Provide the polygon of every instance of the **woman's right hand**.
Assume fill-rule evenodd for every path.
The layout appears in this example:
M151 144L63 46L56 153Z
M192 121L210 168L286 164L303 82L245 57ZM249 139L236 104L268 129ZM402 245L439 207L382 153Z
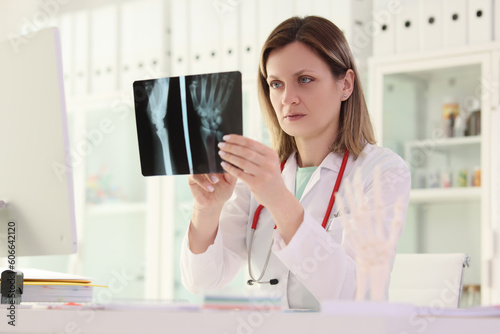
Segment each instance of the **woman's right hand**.
M236 183L237 178L227 173L221 173L219 174L196 174L188 176L188 183L194 199L194 211L208 212L212 212L215 210L220 210L225 202L231 197Z
M236 183L237 177L233 176L228 173L223 173L219 174L197 174L188 176L188 181L194 200L193 212L188 236L191 251L195 254L199 254L205 252L208 247L214 242L221 211L224 204L232 195Z

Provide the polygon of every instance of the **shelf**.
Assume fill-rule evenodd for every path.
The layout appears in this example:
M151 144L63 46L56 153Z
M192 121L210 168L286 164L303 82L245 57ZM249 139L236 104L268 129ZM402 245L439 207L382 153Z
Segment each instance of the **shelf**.
M410 203L423 203L450 202L472 200L481 200L481 187L465 187L463 188L444 188L422 189L412 189L410 193Z
M145 213L147 209L146 202L120 202L118 203L114 203L92 204L87 204L87 213L92 216L101 215L128 214L141 213Z
M448 147L466 145L476 145L481 143L481 136L463 136L465 137L445 138L435 139L431 139L412 141L406 142L407 147L419 147L423 146L428 147Z

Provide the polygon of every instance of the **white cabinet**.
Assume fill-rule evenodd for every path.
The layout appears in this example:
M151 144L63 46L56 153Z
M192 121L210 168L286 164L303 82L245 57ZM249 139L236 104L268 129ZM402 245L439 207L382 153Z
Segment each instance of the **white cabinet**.
M412 173L412 188L406 226L397 252L422 252L426 253L463 252L471 254L471 266L466 271L463 285L480 285L482 304L498 303L498 285L493 278L496 263L494 229L499 223L491 211L499 204L493 202L492 191L498 172L492 164L494 155L493 110L499 104L500 44L490 44L479 47L467 47L443 51L370 59L369 105L379 145L388 147L405 159Z

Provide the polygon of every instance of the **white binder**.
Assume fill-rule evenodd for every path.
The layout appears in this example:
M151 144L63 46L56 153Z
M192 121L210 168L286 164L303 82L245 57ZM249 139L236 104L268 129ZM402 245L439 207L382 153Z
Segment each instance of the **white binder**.
M122 60L120 85L121 89L130 90L134 81L165 76L167 74L160 70L160 65L168 55L163 51L164 40L166 31L162 22L162 8L161 1L157 0L140 1L122 3L120 14L121 18L120 33L121 46L120 57Z
M70 13L60 15L59 19L59 23L61 42L61 50L63 61L63 70L65 90L66 96L70 97L74 94L74 90L73 85L74 81L73 60L73 44L75 44L73 38L73 15Z
M74 20L74 37L75 41L74 56L75 65L74 80L74 96L84 96L89 93L88 76L89 69L88 64L88 34L88 11L80 11L75 13Z
M395 53L395 41L396 37L395 30L396 14L387 7L386 0L373 0L373 10L372 14L373 20L373 56L380 56L391 55Z
M238 46L238 40L240 28L238 18L238 10L234 7L225 7L224 11L218 12L219 19L222 20L222 30L221 34L222 38L222 45L220 53L220 57L222 57L222 71L232 71L239 70L239 65L238 61L240 56L240 50Z
M465 45L467 42L467 0L444 0L444 47L453 47Z
M246 77L255 78L257 74L260 49L264 41L257 43L256 33L257 15L256 16L257 10L256 2L252 1L242 1L239 6L241 21L241 41L240 46L241 62L241 71L243 76ZM267 33L268 35L271 31L270 29ZM271 6L271 4L267 4L267 6Z
M401 0L401 13L396 16L396 53L400 54L403 53L413 53L418 51L420 47L419 42L419 29L418 25L419 21L418 16L418 0Z
M311 15L321 16L330 20L338 26L337 21L334 15L338 10L336 6L338 6L337 2L340 0L331 0L327 1L319 0L312 0L312 10ZM350 16L348 11L344 12L344 16ZM300 0L303 2L308 2L308 0ZM351 1L347 2L350 3ZM356 0L359 1L361 0Z
M295 15L293 3L289 0L274 0L272 1L267 1L268 10L271 9L273 16L273 26L276 26L285 20Z
M493 40L493 7L493 0L477 0L471 1L469 0L468 5L468 44L474 44L487 43ZM496 20L500 20L499 16Z
M188 12L187 1L170 1L171 11L171 16L170 35L172 48L171 49L171 65L170 67L172 76L186 75L188 71L190 60L188 57Z
M117 24L117 11L115 5L106 6L94 9L90 13L90 55L91 59L90 76L90 89L92 94L102 94L112 92L117 90L116 75L117 71L116 66L117 44L118 37ZM133 84L130 81L130 86Z
M191 0L189 3L189 24L190 34L189 41L191 68L189 74L196 74L212 72L216 72L221 70L221 57L220 52L222 43L220 27L222 21L219 16L219 12L211 1L199 0Z
M268 0L256 0L256 16L255 21L256 27L256 31L258 31L257 41L256 42L259 47L262 47L265 41L271 32L275 27L275 23L272 11L269 9L271 5ZM241 4L243 4L249 1L245 1ZM244 52L243 45L242 48L242 52ZM242 10L242 14L244 13Z
M309 1L300 0L296 0L294 1L295 9L295 14L299 16L313 15L313 3L314 3L318 2L314 0L313 1L307 0Z
M420 0L419 9L419 21L420 35L419 33L422 51L435 50L443 48L443 0Z
M493 36L496 41L500 41L500 0L492 0L494 1L493 6L494 17L493 21L494 31L494 36Z

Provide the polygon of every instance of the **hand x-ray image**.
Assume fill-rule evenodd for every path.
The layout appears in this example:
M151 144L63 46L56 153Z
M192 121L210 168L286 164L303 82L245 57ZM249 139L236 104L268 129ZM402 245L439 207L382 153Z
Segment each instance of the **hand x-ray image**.
M231 133L242 134L242 97L241 72L223 72L188 76L172 77L138 81L133 84L134 90L135 112L142 172L143 176L213 173L223 173L217 145L222 139L223 135Z

